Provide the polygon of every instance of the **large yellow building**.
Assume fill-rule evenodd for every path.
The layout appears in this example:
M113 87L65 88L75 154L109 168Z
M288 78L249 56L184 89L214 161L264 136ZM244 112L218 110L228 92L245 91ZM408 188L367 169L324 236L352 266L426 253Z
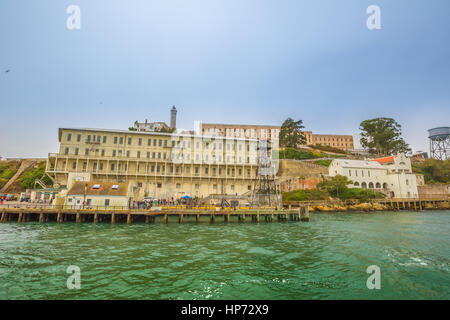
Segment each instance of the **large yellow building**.
M60 128L58 137L60 145L58 153L50 153L47 161L46 172L58 185L68 185L69 173L90 173L91 181L120 182L128 182L134 194L133 199L139 200L146 196L168 199L172 197L177 198L185 195L202 197L214 194L245 194L253 189L258 170L258 141L253 139L199 136L193 135L117 130Z
M201 123L200 128L201 134L211 136L234 137L243 138L262 139L272 141L278 140L281 127L279 126L265 125L251 125L229 124L205 123ZM328 146L347 151L354 150L353 135L320 134L316 134L309 131L303 131L306 139L306 145L317 145Z

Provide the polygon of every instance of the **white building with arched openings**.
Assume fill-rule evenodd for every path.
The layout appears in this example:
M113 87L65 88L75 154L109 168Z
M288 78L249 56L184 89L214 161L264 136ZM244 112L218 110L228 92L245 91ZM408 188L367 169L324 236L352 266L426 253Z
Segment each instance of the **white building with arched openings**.
M394 156L369 160L359 160L337 159L333 160L329 167L329 176L343 175L353 182L350 187L361 188L365 188L386 193L388 197L395 198L418 198L418 193L416 177L412 172L411 161L402 153Z

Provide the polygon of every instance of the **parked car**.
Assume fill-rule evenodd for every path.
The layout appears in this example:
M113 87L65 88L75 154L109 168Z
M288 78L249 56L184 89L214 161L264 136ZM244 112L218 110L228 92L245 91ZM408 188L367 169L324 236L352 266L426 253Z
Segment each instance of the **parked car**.
M17 197L13 194L8 194L5 199L7 201L16 201L17 199Z
M0 194L0 200L4 200L7 196L7 194Z

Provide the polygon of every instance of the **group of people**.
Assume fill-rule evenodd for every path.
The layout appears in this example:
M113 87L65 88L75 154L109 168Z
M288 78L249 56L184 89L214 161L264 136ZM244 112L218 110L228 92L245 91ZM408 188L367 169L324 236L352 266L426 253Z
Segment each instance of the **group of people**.
M196 205L196 202L194 201L190 198L186 199L182 198L172 198L174 197L167 199L158 199L146 200L137 202L137 208L141 208L146 209L154 207L165 206L189 205Z

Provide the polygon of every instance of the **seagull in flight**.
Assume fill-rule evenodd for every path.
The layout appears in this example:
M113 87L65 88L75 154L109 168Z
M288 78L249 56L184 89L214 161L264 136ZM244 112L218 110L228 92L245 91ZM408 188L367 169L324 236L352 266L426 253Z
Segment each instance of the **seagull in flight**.
M9 73L10 71L10 69L7 69L5 72L5 73Z

